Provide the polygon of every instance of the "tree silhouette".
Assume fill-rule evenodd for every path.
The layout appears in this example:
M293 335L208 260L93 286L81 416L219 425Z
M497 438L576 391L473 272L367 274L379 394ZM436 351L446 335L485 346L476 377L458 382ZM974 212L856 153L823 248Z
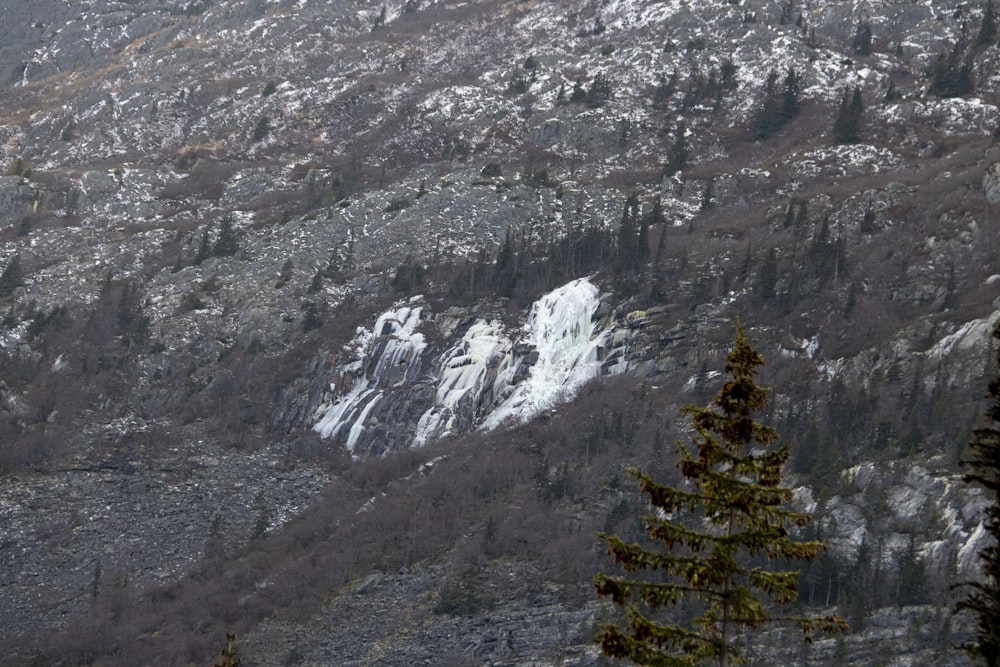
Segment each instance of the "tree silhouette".
M232 220L230 216L223 217L219 234L212 248L212 255L217 257L234 256L239 250L239 245L233 229Z
M928 93L937 97L948 98L958 97L970 93L974 90L974 85L972 73L972 57L965 53L965 44L959 40L950 53L940 53L930 67L929 72L930 84L928 88Z
M221 660L217 662L213 662L213 667L239 667L240 661L234 645L236 637L236 634L226 633L226 647L221 653Z
M663 176L668 178L681 171L686 166L689 156L689 146L686 135L687 131L686 124L682 121L676 127L674 131L674 141L669 151L667 161L663 170Z
M778 275L777 270L777 257L774 248L771 248L765 260L758 273L755 288L756 293L761 300L768 301L774 299L776 295L777 279Z
M16 288L23 285L23 273L20 256L15 254L8 263L0 276L0 297L7 296L13 293Z
M599 73L595 77L586 93L584 103L591 108L599 108L612 98L613 92L612 84L609 78L603 73Z
M790 453L786 446L777 447L778 435L774 429L754 421L752 415L765 407L766 390L755 383L754 376L763 359L747 342L740 327L734 345L724 368L730 377L710 407L687 406L682 411L692 419L694 448L680 447L678 465L686 483L683 489L660 484L641 471L630 470L657 513L644 518L645 528L655 547L627 544L617 536L602 534L610 554L626 570L627 576L596 575L594 582L598 596L608 597L626 610L627 627L623 630L613 623L604 627L595 638L606 655L630 659L639 664L690 667L710 661L722 667L742 661L734 640L738 627L750 629L778 619L800 624L807 639L814 630L841 631L847 626L839 616L774 618L765 603L788 604L797 600L797 572L753 562L753 558L763 556L771 562L815 559L825 546L819 541L798 542L788 536L790 526L805 526L812 517L784 507L792 498L792 489L781 486L781 470ZM690 599L699 600L701 613L687 625L666 622L659 611ZM634 572L652 571L648 581L636 580Z
M762 98L751 121L751 127L753 138L757 140L768 138L777 132L795 117L800 111L800 98L801 84L798 74L790 66L779 91L777 72L772 70L769 74L764 87Z
M193 263L196 265L200 264L211 255L211 246L209 238L209 230L207 227L203 232L199 245L194 258Z
M861 117L863 113L863 103L860 88L855 86L852 94L845 89L833 127L833 136L836 143L841 144L849 144L858 143L860 136Z
M800 101L801 85L799 77L796 71L790 66L785 76L781 104L781 109L782 125L787 123L797 116L800 110Z
M619 274L633 273L638 270L642 258L639 239L639 201L636 194L632 193L627 197L623 212L617 240L617 258L616 269Z
M987 0L980 29L976 41L976 47L988 47L996 41L997 35L997 31L995 11L991 0Z
M974 659L979 658L991 667L1000 666L1000 378L994 378L989 385L990 404L985 414L985 424L974 430L969 447L971 458L964 462L972 468L964 477L965 482L982 486L992 501L985 511L984 529L993 541L978 553L983 570L978 581L965 582L962 586L970 588L969 594L957 604L957 609L971 612L976 618L976 638L962 647ZM1000 322L993 328L992 338L1000 343ZM1000 348L996 353L996 363L1000 367Z
M866 56L872 54L872 32L869 22L865 20L858 23L852 42L852 48L856 54Z

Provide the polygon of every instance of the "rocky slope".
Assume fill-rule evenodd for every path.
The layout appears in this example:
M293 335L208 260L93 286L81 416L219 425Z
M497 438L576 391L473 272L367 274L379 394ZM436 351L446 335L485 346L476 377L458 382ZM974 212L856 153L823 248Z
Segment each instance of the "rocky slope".
M0 661L23 665L35 655L122 664L202 664L220 629L181 605L221 557L233 573L225 593L266 609L224 621L246 635L247 664L351 662L355 664L596 664L586 626L604 613L585 588L601 557L590 535L636 497L609 482L625 463L657 465L655 444L682 436L676 405L708 400L737 317L768 362L772 421L793 445L792 478L830 548L830 559L809 574L809 606L838 606L853 619L849 637L817 647L810 661L826 664L963 664L952 643L950 583L973 575L982 498L959 482L959 460L990 372L987 332L999 315L996 210L1000 200L997 36L984 33L981 3L690 2L409 2L91 0L21 3L0 17L0 136L7 176L0 178L2 349L0 484ZM294 565L250 565L333 500L362 504L384 492L419 498L461 472L441 465L414 476L421 463L480 447L483 465L503 469L511 455L489 438L548 438L524 448L525 464L461 513L439 499L433 514L457 513L437 542L396 554L396 542L377 542L380 559L330 555L326 598L309 601L305 621L268 598L266 582ZM137 631L150 654L104 634L81 648L81 617L138 608L171 611ZM553 526L512 520L537 498L587 557L553 572L536 540ZM452 614L439 600L467 564L479 569L489 605ZM832 132L842 98L856 86L864 105L856 140L838 144ZM798 110L764 133L769 74L787 98L790 67ZM642 447L611 454L568 444L623 434L634 419ZM644 386L661 401L641 417L609 405ZM942 97L938 72L951 66L972 88ZM414 446L430 448L417 463L363 463ZM506 547L470 555L492 519ZM413 540L431 531L414 517L383 520ZM311 531L334 539L342 522L375 522L373 509ZM377 626L387 608L407 611L387 633ZM873 582L865 595L836 584L852 577ZM351 618L343 630L328 633L331 618ZM583 391L591 412L570 401Z

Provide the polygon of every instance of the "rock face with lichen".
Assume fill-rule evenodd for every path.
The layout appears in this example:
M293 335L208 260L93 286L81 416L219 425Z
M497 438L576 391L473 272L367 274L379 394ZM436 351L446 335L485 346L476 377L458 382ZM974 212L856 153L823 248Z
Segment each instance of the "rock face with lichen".
M983 496L960 483L959 461L991 372L988 333L998 318L995 207L1000 203L999 46L975 37L985 9L980 3L741 3L394 0L381 5L355 0L86 0L8 4L0 20L0 611L0 662L125 661L135 636L186 648L159 652L159 664L202 663L224 635L207 619L171 625L208 605L190 601L224 563L240 613L226 618L262 665L291 661L381 664L597 664L589 628L603 614L586 584L600 557L583 537L641 511L618 477L623 464L672 469L668 444L684 436L676 405L709 400L737 318L767 360L771 421L793 446L789 474L830 551L802 577L803 605L836 607L852 620L847 637L819 641L809 654L778 631L752 650L769 664L965 664L951 645L966 626L948 616L955 582L975 576ZM330 535L368 548L322 561L330 575L300 587L325 591L295 615L278 613L283 572L307 572L338 547L319 541ZM836 145L831 131L843 94L858 87L864 103L857 144ZM951 98L930 94L936 72L970 62L972 91ZM771 71L779 94L797 97L766 139L753 132L778 103L766 94ZM130 640L84 625L104 613L136 619ZM453 594L467 566L477 568L478 604ZM469 475L475 492L456 510L447 476ZM414 514L396 523L378 513L396 501ZM285 538L287 560L259 564ZM378 540L341 532L370 524Z

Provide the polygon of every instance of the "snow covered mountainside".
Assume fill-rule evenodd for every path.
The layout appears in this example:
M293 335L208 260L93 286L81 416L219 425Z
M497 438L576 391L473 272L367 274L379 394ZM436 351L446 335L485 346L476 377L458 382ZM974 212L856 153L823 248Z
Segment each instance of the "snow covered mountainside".
M955 648L969 621L950 615L955 583L976 575L983 496L962 483L960 461L991 375L988 333L1000 316L997 208L1000 204L1000 57L993 5L987 1L679 0L131 0L3 2L0 18L0 519L0 664L205 664L236 631L246 664L599 664L591 628L610 613L595 600L588 581L606 563L594 531L633 532L644 507L621 473L632 464L672 479L674 442L688 437L677 407L712 400L737 320L767 361L768 420L792 447L788 476L830 550L802 573L800 607L836 609L851 622L850 634L806 647L777 631L748 648L760 664L967 664Z

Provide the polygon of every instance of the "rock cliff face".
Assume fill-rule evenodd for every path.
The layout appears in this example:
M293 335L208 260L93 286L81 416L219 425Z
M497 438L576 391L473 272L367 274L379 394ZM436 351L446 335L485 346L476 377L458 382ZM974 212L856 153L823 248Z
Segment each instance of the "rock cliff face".
M998 243L1000 46L980 28L988 5L944 0L916 4L807 1L754 3L494 1L173 0L33 2L5 6L0 29L0 455L0 663L97 661L139 664L206 662L223 625L238 627L252 665L298 660L319 664L597 664L589 629L609 613L591 600L586 581L603 562L589 535L642 511L619 477L625 463L672 474L667 443L685 436L675 406L710 400L737 318L768 362L769 419L793 446L788 475L830 549L803 577L803 606L836 606L851 618L852 633L805 651L777 632L754 651L769 664L963 664L950 645L965 621L948 617L953 582L975 576L982 496L960 483L959 461L991 371L987 334L1000 315ZM855 88L863 101L854 140L838 144L832 129ZM211 590L241 610L202 619L196 590ZM483 596L471 607L450 596L468 566ZM125 616L140 624L128 638L85 625ZM284 573L321 568L337 573L289 584ZM322 590L291 614L284 594Z

